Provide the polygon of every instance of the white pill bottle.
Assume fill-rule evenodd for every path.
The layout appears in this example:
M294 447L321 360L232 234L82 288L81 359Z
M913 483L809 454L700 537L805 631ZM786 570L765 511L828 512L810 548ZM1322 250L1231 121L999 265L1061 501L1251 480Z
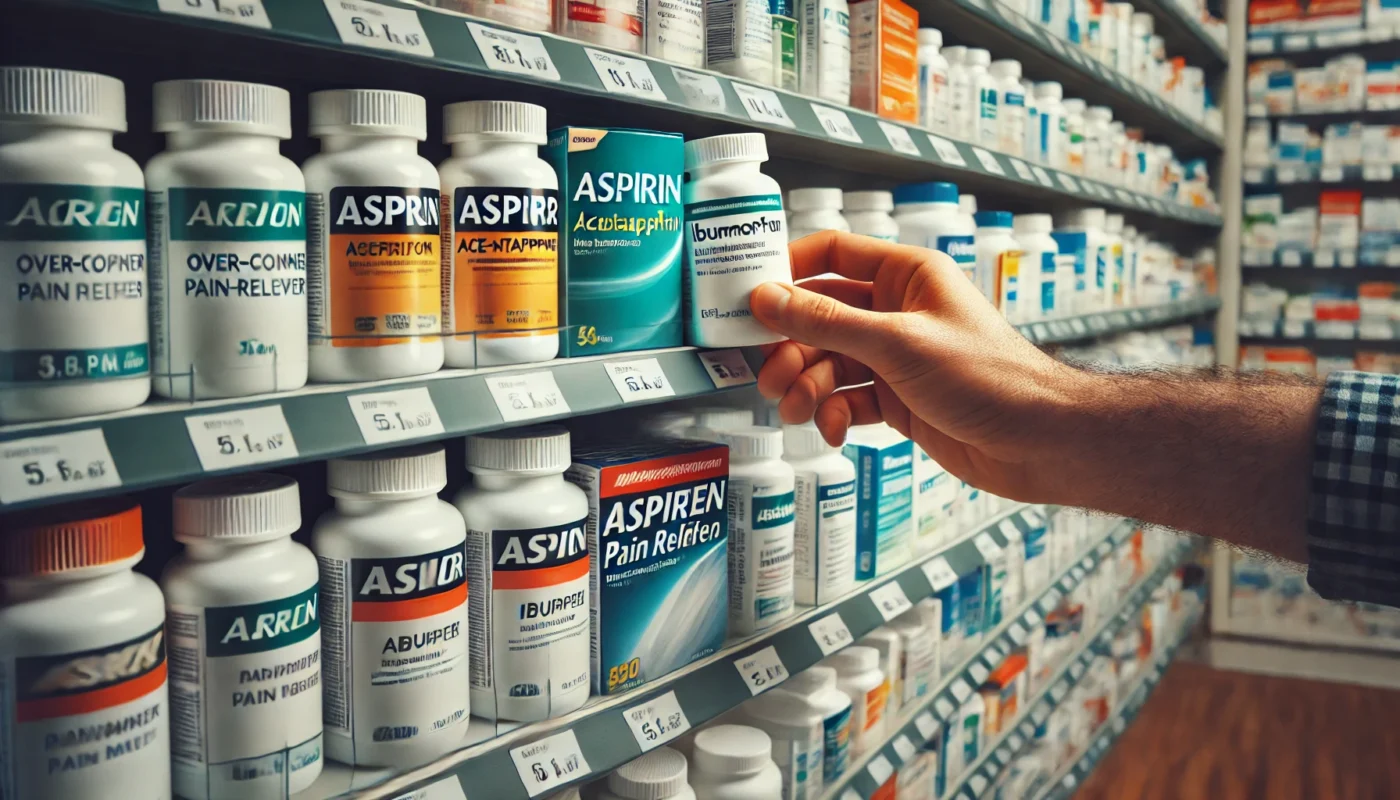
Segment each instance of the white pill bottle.
M287 90L268 85L214 80L176 80L154 84L154 131L168 135L166 149L147 162L153 388L159 396L185 399L232 397L298 389L308 378L305 186L301 170L279 152L280 141L291 137L290 100Z
M793 468L782 460L783 434L779 429L756 426L720 432L716 438L730 449L730 476L728 489L729 539L730 634L747 635L769 628L791 615L794 609L793 559L795 520L795 478Z
M465 525L458 510L436 497L447 483L444 449L437 445L420 445L328 461L328 493L335 498L335 508L323 514L315 524L311 542L320 566L321 591L325 746L328 757L352 765L413 766L459 747L469 719L468 593L464 561Z
M1023 253L1020 266L1021 285L1020 289L1022 310L1027 321L1048 319L1064 311L1059 307L1061 288L1058 271L1059 247L1052 235L1053 222L1050 214L1016 214L1013 219L1013 233Z
M898 241L899 226L891 213L894 208L893 194L888 191L850 191L844 193L844 216L850 227L851 232L891 242Z
M789 693L771 691L750 699L741 708L751 724L767 733L771 740L771 754L780 771L783 782L782 798L804 798L821 796L823 784L822 762L824 747L822 714L801 698Z
M590 563L586 533L589 504L585 492L562 477L571 464L570 432L560 425L505 430L467 438L467 467L474 481L454 499L468 526L466 545L468 580L472 592L470 638L473 660L470 678L473 714L485 718L535 722L571 712L586 702L590 691Z
M313 381L334 382L376 380L435 372L443 365L443 346L440 336L442 254L440 182L435 166L417 153L417 143L426 139L426 103L420 95L394 91L353 89L312 92L308 134L321 140L321 152L307 160L302 167L307 182L309 373Z
M753 289L765 282L791 283L792 277L787 245L788 240L780 184L760 171L760 165L769 158L763 133L739 133L685 141L685 167L690 177L682 189L686 223L685 244L685 295L688 299L687 343L704 347L756 346L785 339L753 320L748 299Z
M783 784L781 772L771 759L771 739L763 730L741 725L724 724L710 726L697 733L693 741L693 765L690 781L697 800L771 800L782 797Z
M317 562L309 549L290 538L301 526L298 484L282 475L253 474L205 480L174 492L172 534L186 549L167 564L161 579L166 601L167 644L175 669L171 672L172 768L175 793L190 800L208 800L230 796L283 800L309 786L323 770L320 624Z
M688 783L688 763L685 756L678 750L663 746L650 751L619 767L607 776L605 787L598 792L597 800L695 800L695 793Z
M0 67L0 423L80 416L131 408L145 401L150 391L147 325L146 208L143 176L135 160L113 148L113 134L127 131L124 86L118 79L93 73L30 67Z
M843 204L843 192L838 188L824 188L798 188L789 191L786 207L788 214L788 241L826 230L850 232L851 226L842 213Z
M810 423L805 425L784 425L783 430L783 458L793 469L795 478L794 591L796 602L803 605L817 605L832 602L854 588L856 552L856 468L839 448L830 446L816 427Z
M880 668L880 651L872 647L856 645L846 648L826 658L820 665L835 669L837 676L837 688L848 696L852 704L850 724L850 752L853 759L882 744L885 728L885 715L890 693L890 682Z
M830 787L844 774L850 757L852 705L851 699L837 688L837 672L830 667L817 665L797 674L780 684L771 694L786 693L801 700L820 717L823 737L822 768L822 784Z
M7 519L0 546L0 684L5 694L0 712L0 796L30 800L101 800L118 797L163 800L171 798L169 724L164 601L155 582L132 570L144 554L140 507L131 501L112 499L55 508ZM85 734L100 731L104 739L96 746Z

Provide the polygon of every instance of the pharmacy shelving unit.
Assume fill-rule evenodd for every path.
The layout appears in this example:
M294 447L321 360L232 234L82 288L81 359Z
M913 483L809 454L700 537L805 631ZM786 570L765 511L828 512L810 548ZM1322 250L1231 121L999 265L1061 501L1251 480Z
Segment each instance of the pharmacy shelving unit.
M1400 29L1389 27L1366 27L1311 32L1266 34L1250 34L1245 44L1249 56L1306 56L1312 54L1331 56L1339 53L1364 51L1369 47L1381 48L1400 38Z
M1253 188L1278 188L1286 186L1321 186L1318 188L1333 188L1337 185L1364 189L1373 184L1387 184L1394 179L1396 170L1392 164L1372 164L1364 165L1350 164L1327 166L1307 165L1295 167L1248 167L1243 170L1243 183Z

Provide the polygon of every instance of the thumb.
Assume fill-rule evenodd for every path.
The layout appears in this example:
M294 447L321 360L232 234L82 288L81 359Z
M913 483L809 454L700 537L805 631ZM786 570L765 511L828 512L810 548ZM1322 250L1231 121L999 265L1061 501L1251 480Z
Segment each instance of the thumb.
M887 361L893 336L890 315L853 307L828 296L793 285L769 282L758 286L750 296L751 310L758 321L773 331L783 334L799 343L849 356L875 369Z

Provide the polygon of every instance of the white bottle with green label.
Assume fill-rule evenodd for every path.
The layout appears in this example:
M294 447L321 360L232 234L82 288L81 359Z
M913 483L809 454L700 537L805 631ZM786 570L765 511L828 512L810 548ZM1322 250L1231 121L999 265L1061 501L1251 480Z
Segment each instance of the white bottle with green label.
M685 166L690 178L682 188L686 222L685 285L688 344L705 347L741 347L776 342L784 338L752 319L748 296L762 282L792 282L781 190L777 182L760 171L760 165L768 159L765 136L760 133L739 133L697 139L685 142Z
M795 600L804 605L819 605L834 601L854 588L856 577L856 468L837 447L830 446L816 427L809 423L805 425L784 425L783 459L793 468L795 475L795 519L794 552Z
M211 80L179 80L154 84L154 131L167 134L167 149L147 163L151 297L150 304L153 390L161 396L188 399L240 396L297 389L306 383L308 371L305 188L301 170L279 152L279 141L290 137L290 102L287 90L267 85Z
M120 410L142 404L149 394L144 181L136 161L113 148L113 134L126 131L124 87L118 79L93 73L29 67L0 67L0 423L71 417Z
M794 607L794 585L793 574L795 507L795 478L793 468L782 460L784 434L777 428L755 426L719 432L720 442L730 448L730 475L728 491L729 531L729 550L730 634L747 635L769 628L792 614Z
M851 83L851 45L849 4L844 0L798 0L798 12L801 30L800 65L800 90L804 94L843 106L850 105Z

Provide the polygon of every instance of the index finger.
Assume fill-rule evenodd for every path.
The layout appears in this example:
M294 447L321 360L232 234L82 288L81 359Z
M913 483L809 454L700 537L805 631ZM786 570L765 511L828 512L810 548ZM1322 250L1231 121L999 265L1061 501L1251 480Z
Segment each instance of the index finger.
M827 273L834 273L854 280L872 282L882 269L891 267L915 270L927 259L927 251L920 248L840 231L828 230L806 236L788 244L794 280L799 280Z

